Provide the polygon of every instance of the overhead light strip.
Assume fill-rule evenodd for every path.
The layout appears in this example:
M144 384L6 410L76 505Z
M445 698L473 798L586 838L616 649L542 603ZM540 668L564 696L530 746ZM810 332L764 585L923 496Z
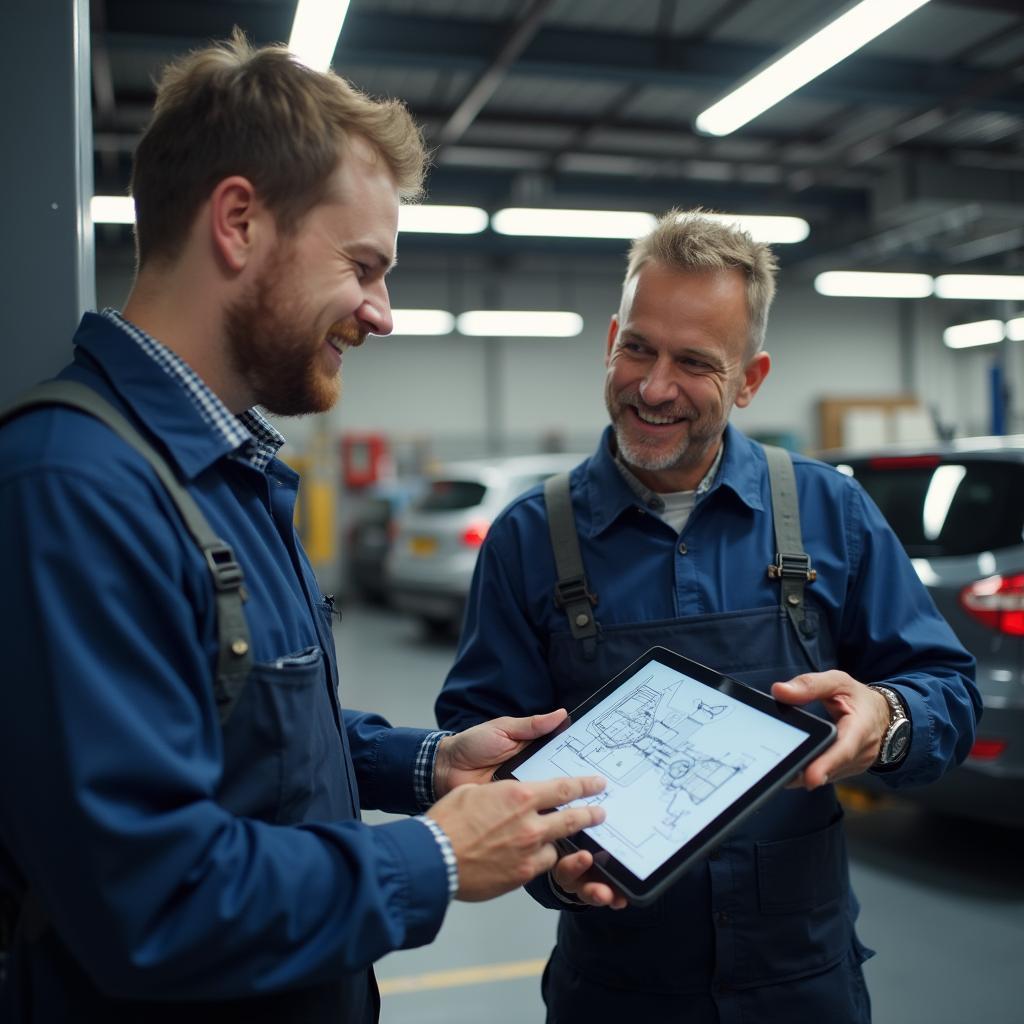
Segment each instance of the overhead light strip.
M455 316L449 311L437 309L392 309L393 335L408 336L443 336L451 333L455 325Z
M91 197L90 208L92 223L135 224L135 210L133 198L127 196L95 195Z
M568 209L520 208L508 208L497 211L491 218L491 228L499 234L518 236L633 239L650 231L656 223L655 216L646 212Z
M564 311L470 310L457 317L456 324L458 331L467 336L516 338L523 337L544 337L555 338L577 336L583 329L583 319L578 313Z
M809 236L810 230L808 222L802 218L789 216L722 214L708 213L701 216L736 226L750 234L755 241L767 244L790 244L802 242Z
M488 225L488 215L486 211L478 207L410 204L399 208L399 231L414 233L469 234L482 232ZM128 196L118 196L96 195L91 199L91 215L94 223L134 224L135 219L134 201Z
M695 123L698 130L716 136L728 135L773 106L850 55L924 5L929 0L861 0L808 38L786 51L768 65L743 81L736 88L699 115Z
M1019 301L1024 300L1024 275L979 275L956 274L938 276L935 281L935 293L938 297L948 299L1015 300Z
M349 5L349 0L298 0L287 48L301 63L316 71L327 71L334 54Z
M488 213L479 207L442 205L411 204L400 207L399 214L399 231L415 233L474 234L484 231L488 225Z
M815 291L828 296L911 298L923 298L933 294L938 298L956 300L991 300L1024 301L1024 275L986 275L952 274L933 276L918 273L865 272L859 271L828 271L816 275L814 282Z
M568 209L521 208L508 208L497 211L491 218L491 227L497 233L510 236L634 239L648 233L657 223L656 216L648 212ZM808 237L810 228L806 220L797 217L719 213L702 214L712 220L734 225L749 232L757 242L780 244L800 242Z
M994 344L1002 341L1005 336L1005 329L1002 321L994 319L986 320L952 326L943 331L943 340L946 346L956 349Z
M502 310L473 310L465 312L457 317L449 311L437 309L392 309L393 334L397 336L440 336L449 334L456 330L465 336L506 338L545 337L551 338L574 337L582 331L583 319L578 313L567 311Z
M933 293L933 278L928 274L848 271L829 271L818 274L814 280L814 288L820 294L831 297L914 298L925 298Z

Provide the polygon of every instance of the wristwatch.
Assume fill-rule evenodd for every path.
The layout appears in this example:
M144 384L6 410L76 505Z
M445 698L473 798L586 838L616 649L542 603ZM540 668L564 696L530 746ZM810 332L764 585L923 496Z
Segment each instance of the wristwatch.
M880 693L887 701L890 711L889 725L882 739L879 754L872 768L890 768L902 761L908 750L911 736L912 726L901 697L889 687L878 685L871 685L872 689Z

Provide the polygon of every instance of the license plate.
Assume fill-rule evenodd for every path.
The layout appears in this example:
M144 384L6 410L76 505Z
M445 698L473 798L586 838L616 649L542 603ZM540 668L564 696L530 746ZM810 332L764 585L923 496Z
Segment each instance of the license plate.
M418 557L428 557L432 556L436 553L438 545L436 538L430 537L411 537L409 540L409 549L412 554Z

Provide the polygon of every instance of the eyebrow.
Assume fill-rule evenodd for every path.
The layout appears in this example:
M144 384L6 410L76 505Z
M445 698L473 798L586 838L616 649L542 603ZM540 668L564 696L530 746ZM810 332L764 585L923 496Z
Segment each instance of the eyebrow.
M717 367L724 365L720 355L696 346L685 346L680 353L675 353L673 357L677 358L681 355L687 355L699 358ZM616 342L625 341L633 341L645 344L651 344L644 334L629 328L624 328L618 334Z

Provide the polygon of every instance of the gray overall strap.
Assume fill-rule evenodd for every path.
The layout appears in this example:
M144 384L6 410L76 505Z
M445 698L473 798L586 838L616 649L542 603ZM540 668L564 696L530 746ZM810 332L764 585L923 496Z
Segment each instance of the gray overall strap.
M763 444L768 466L775 537L777 551L775 561L768 566L768 576L781 582L781 607L788 615L800 637L805 636L810 628L805 616L804 588L816 579L816 572L811 566L810 558L803 549L796 482L791 457L785 449Z
M149 463L177 508L186 527L200 549L213 580L216 600L219 650L214 694L221 724L226 723L243 689L252 665L250 635L242 606L245 597L243 572L230 546L218 538L193 498L177 478L165 459L142 436L131 423L94 390L85 385L70 381L49 381L35 387L0 412L0 425L29 409L49 405L69 406L86 413L101 421Z
M592 658L596 649L597 628L592 609L599 598L588 589L572 507L568 473L561 473L548 478L544 483L544 494L550 536L558 578L555 588L555 603L565 611L573 638L583 642L584 656Z

